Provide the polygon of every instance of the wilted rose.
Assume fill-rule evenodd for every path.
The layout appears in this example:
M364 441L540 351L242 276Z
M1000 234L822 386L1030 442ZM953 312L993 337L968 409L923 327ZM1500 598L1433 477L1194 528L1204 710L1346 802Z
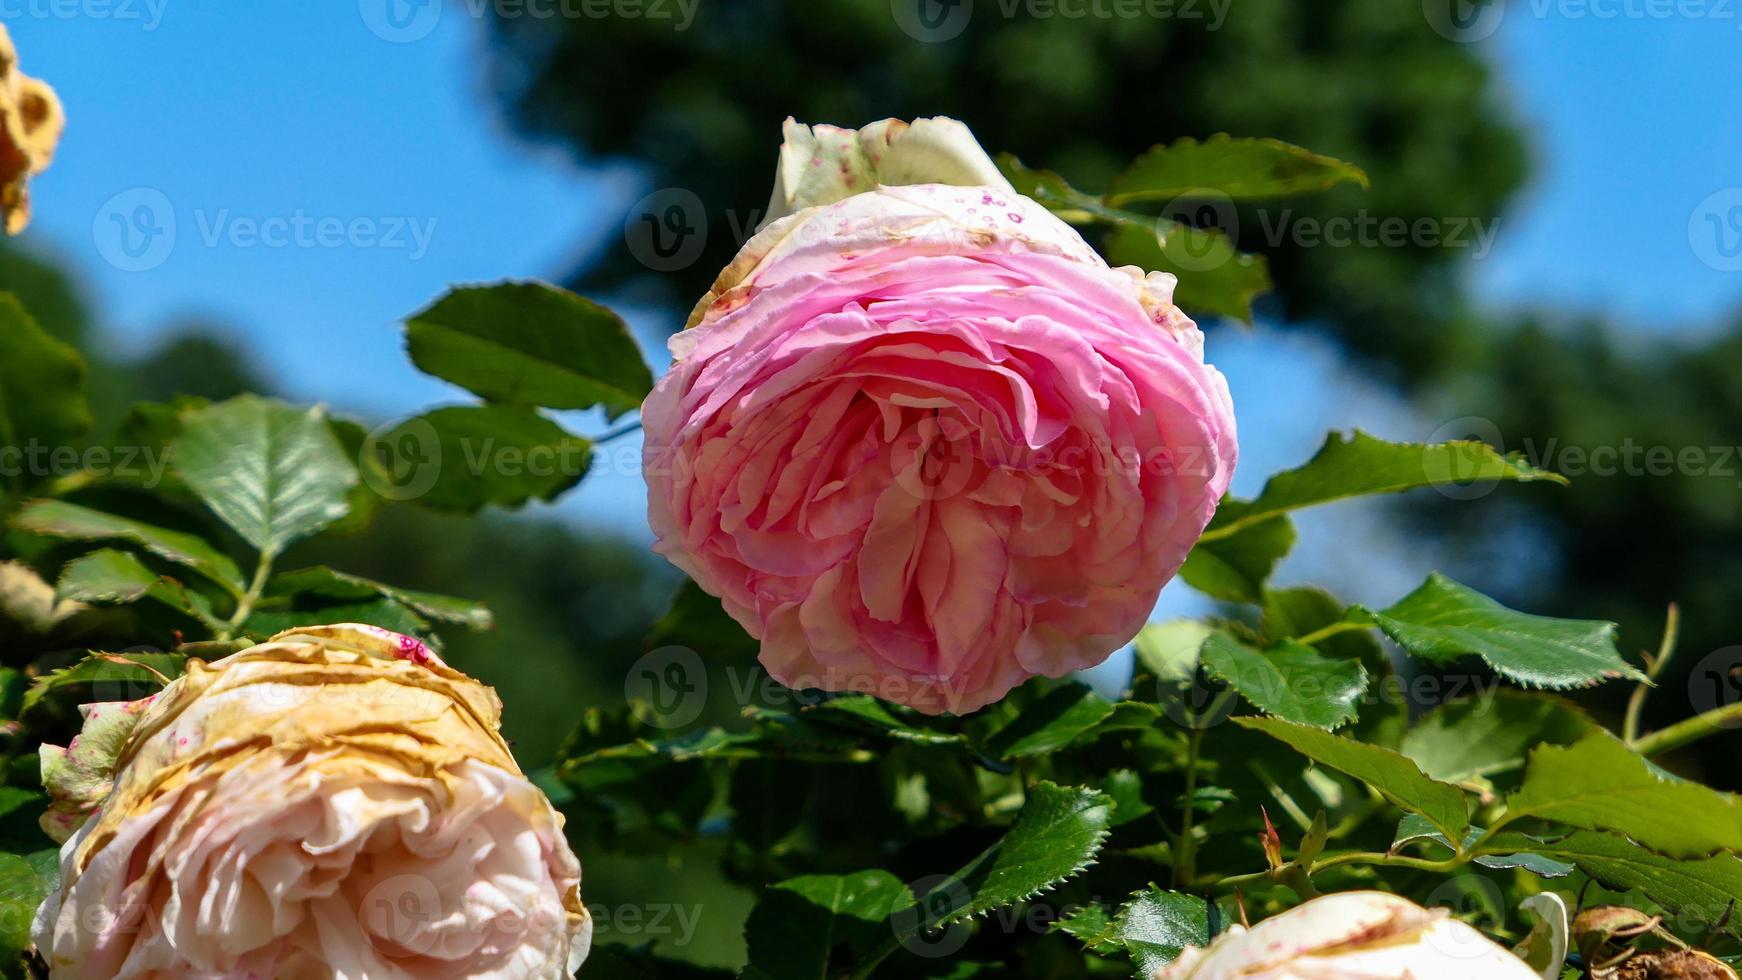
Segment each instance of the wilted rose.
M66 749L43 747L44 781L55 803L44 823L51 832L72 833L60 852L60 885L38 910L32 936L55 978L201 977L314 978L556 978L569 976L590 948L591 924L579 897L580 865L564 840L561 816L521 773L498 732L500 706L493 690L450 668L415 640L363 625L300 628L210 664L191 659L184 675L144 700L85 706L86 728Z
M31 211L26 181L49 166L64 127L62 108L52 88L41 81L24 75L17 67L17 55L7 29L0 24L0 218L7 233L18 234L28 223Z
M1214 511L1233 471L1237 451L1231 402L1222 376L1203 362L1201 332L1172 302L1174 276L1110 267L1070 227L1010 187L960 122L935 118L908 125L891 119L859 131L788 124L768 224L745 245L671 344L675 363L643 406L651 519L659 550L687 572L761 643L761 661L774 677L791 686L861 690L932 712L977 710L1033 675L1058 676L1099 663L1134 636Z
M1471 926L1451 917L1446 909L1426 909L1388 893L1361 891L1322 896L1246 929L1234 925L1205 948L1187 948L1174 962L1156 971L1155 980L1468 980L1538 980L1542 974Z

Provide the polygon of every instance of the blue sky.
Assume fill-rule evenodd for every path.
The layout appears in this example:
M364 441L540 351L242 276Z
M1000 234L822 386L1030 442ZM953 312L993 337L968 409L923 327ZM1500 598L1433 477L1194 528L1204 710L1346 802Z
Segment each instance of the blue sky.
M562 151L510 137L484 84L484 33L463 5L448 5L424 38L393 44L373 33L363 14L373 2L236 4L213 0L0 0L26 70L58 86L72 121L54 168L33 185L37 217L24 242L73 268L113 342L134 349L185 317L224 323L293 395L385 419L464 396L416 373L403 358L397 322L453 282L562 274L590 246L617 234L625 205L642 193L631 170L579 168ZM1658 337L1703 328L1742 305L1742 275L1702 261L1700 209L1741 203L1711 196L1742 184L1742 12L1644 18L1639 0L1511 0L1494 35L1482 42L1534 143L1535 181L1501 223L1494 252L1468 265L1479 299L1498 308L1544 304L1604 314L1631 331ZM1393 438L1425 438L1433 426L1344 368L1325 344L1281 328L1215 332L1209 352L1233 384L1244 439L1236 492L1253 493L1267 473L1306 458L1330 428L1360 425ZM559 509L643 536L643 490L634 468L605 466ZM1357 534L1385 540L1382 520L1346 507L1334 518L1303 523L1304 551ZM1432 559L1398 549L1381 580L1352 583L1351 598L1388 600L1418 579ZM646 339L662 335L660 325L633 311L630 318ZM144 218L123 243L114 215ZM322 245L321 221L354 244ZM285 247L268 245L273 227L293 238ZM1336 570L1290 565L1295 576Z

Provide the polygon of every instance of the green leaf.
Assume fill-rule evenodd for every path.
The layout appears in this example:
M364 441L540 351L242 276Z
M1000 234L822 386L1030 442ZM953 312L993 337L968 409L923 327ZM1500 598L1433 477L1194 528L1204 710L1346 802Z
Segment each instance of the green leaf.
M1407 757L1385 748L1333 735L1315 728L1278 719L1242 717L1232 719L1239 725L1265 733L1283 742L1314 761L1368 783L1396 806L1423 816L1447 839L1462 839L1469 826L1466 800L1463 792L1455 786L1429 778Z
M1503 676L1525 685L1548 688L1587 686L1611 677L1643 680L1645 676L1622 660L1615 644L1615 624L1598 621L1557 619L1517 612L1436 572L1415 591L1387 609L1374 613L1355 607L1350 618L1356 622L1366 616L1411 655L1437 663L1447 663L1465 655L1478 655Z
M11 293L0 293L0 449L12 448L28 453L33 445L45 453L76 444L93 425L86 393L86 366L77 352L44 331ZM23 490L28 476L49 474L28 473L12 476L0 475L0 489Z
M56 600L130 603L143 597L162 581L160 576L151 570L134 553L113 549L98 549L69 562L63 569L56 587Z
M1264 712L1286 720L1329 730L1354 719L1368 680L1366 670L1358 660L1330 658L1312 647L1288 639L1263 651L1242 643L1224 632L1216 632L1202 647L1202 664L1209 673L1222 680Z
M906 711L867 695L850 695L830 698L802 709L800 714L808 720L833 724L897 741L926 745L958 745L965 743L965 736L959 733L940 731L922 727L896 716L897 711Z
M1019 192L1030 197L1072 224L1104 223L1111 227L1101 249L1113 265L1134 264L1147 270L1170 272L1180 277L1173 297L1181 307L1251 321L1251 298L1271 288L1266 259L1238 251L1220 229L1201 229L1162 217L1112 207L1104 199L1075 190L1055 172L1029 169L1007 153L999 157L999 166Z
M1290 511L1355 496L1397 492L1423 487L1457 485L1479 480L1550 481L1565 484L1565 477L1533 467L1520 454L1501 455L1482 442L1470 441L1430 444L1410 444L1382 441L1358 430L1347 436L1332 432L1321 449L1305 465L1272 476L1254 501L1225 501L1200 541L1217 540Z
M1188 685L1194 681L1201 661L1201 648L1215 631L1210 625L1198 620L1179 619L1144 625L1133 643L1138 663L1162 682Z
M1114 921L1106 906L1095 902L1072 910L1057 921L1053 927L1055 931L1063 932L1080 940L1089 948L1104 955L1122 951L1122 947L1110 935Z
M1726 930L1730 935L1742 937L1742 923L1729 911L1742 895L1742 860L1728 853L1695 860L1682 860L1649 851L1621 836L1582 831L1555 842L1542 842L1520 834L1500 834L1484 846L1490 850L1532 850L1548 857L1572 863L1606 887L1619 891L1637 890L1675 914L1693 917L1709 927L1724 919Z
M134 553L113 549L99 549L71 561L64 567L56 589L57 600L82 602L129 603L148 597L207 622L214 622L210 600L179 583L150 569Z
M1555 697L1501 689L1484 696L1447 703L1427 713L1406 734L1399 749L1431 777L1452 783L1481 779L1522 768L1529 750L1541 743L1564 744L1573 742L1592 728L1594 723L1583 711L1567 701Z
M719 599L704 591L694 581L686 580L673 598L668 610L653 627L642 643L649 650L667 646L683 646L707 655L747 659L755 657L761 645L726 613Z
M1178 277L1173 300L1186 310L1230 317L1250 324L1252 299L1272 288L1267 261L1263 256L1240 252L1221 229L1202 229L1161 218L1151 218L1142 223L1122 223L1110 229L1101 247L1112 265L1135 265L1145 270L1168 272Z
M21 530L46 536L79 540L121 539L129 541L160 557L192 568L238 595L246 588L236 563L197 535L163 528L58 500L29 502L14 518L13 525Z
M78 685L113 685L114 689L99 690L96 701L136 700L161 688L165 679L172 680L184 673L187 655L178 653L128 652L124 653L94 653L76 664L51 672L36 679L24 696L20 713L28 711L52 692Z
M493 285L456 288L406 321L408 354L419 369L465 388L492 402L560 409L586 409L601 404L612 417L637 408L652 386L652 376L625 322L608 308L561 289L538 282L510 282Z
M1133 960L1139 977L1147 978L1175 960L1186 947L1207 946L1213 934L1213 909L1204 899L1165 890L1153 886L1137 894L1119 910L1109 934L1123 945Z
M298 627L321 624L356 623L376 626L394 632L419 638L433 646L439 646L437 639L431 632L430 623L410 607L392 598L382 598L372 601L319 606L301 609L260 609L252 613L243 625L243 631L252 636L264 639Z
M346 514L347 496L358 481L357 470L335 439L321 408L299 409L253 395L243 395L187 415L173 446L174 467L182 480L207 506L263 555L278 555L290 543L320 530Z
M1639 844L1673 858L1698 858L1719 850L1742 851L1742 800L1695 783L1663 777L1641 756L1605 730L1596 729L1569 747L1546 745L1532 752L1523 785L1507 798L1506 823L1530 816L1586 830L1623 833Z
M1156 146L1140 156L1113 181L1106 196L1108 203L1118 207L1135 201L1166 200L1215 193L1237 200L1276 198L1324 190L1346 181L1368 187L1368 176L1357 166L1273 139L1238 138L1219 133L1201 142L1191 137L1181 137L1170 144Z
M474 630L489 630L494 624L492 613L482 604L469 600L420 591L402 589L322 566L318 566L281 573L272 577L268 585L267 596L315 595L338 600L363 600L379 597L391 599L433 620L463 625Z
M913 897L906 884L885 870L870 870L848 875L811 875L783 881L767 889L750 914L745 929L750 975L776 980L815 980L844 975L888 935L886 919L891 913L912 903Z
M993 734L987 741L987 751L996 757L1006 759L1051 753L1070 745L1099 727L1114 711L1114 704L1081 683L1069 682L1056 687L1020 713L1012 722Z
M1292 548L1297 538L1293 524L1286 516L1280 516L1243 527L1231 535L1201 542L1190 551L1178 575L1188 584L1213 598L1228 601L1256 603L1262 601L1266 582L1278 563Z
M30 948L30 925L37 907L58 882L58 849L48 848L25 855L0 852L0 959L9 965Z
M534 410L512 405L443 407L403 422L383 439L388 445L418 444L423 455L413 463L419 468L400 486L402 495L431 508L471 513L487 505L518 507L533 499L551 501L576 485L590 468L592 442L573 435Z
M1534 852L1517 852L1508 854L1483 854L1473 859L1478 865L1499 870L1522 868L1542 878L1559 878L1570 874L1574 869L1573 865L1557 861ZM1405 814L1399 824L1391 850L1394 854L1408 844L1428 839L1452 852L1456 848L1420 814ZM1467 849L1476 844L1483 836L1482 828L1472 827L1465 837L1464 844Z
M1105 794L1085 787L1066 787L1040 780L1027 789L1025 805L1004 837L918 901L919 917L904 917L897 912L904 936L956 922L1036 896L1079 874L1094 859L1108 835L1113 803Z
M1141 776L1132 769L1115 769L1108 772L1099 786L1115 804L1111 826L1118 827L1132 822L1154 812L1154 808L1143 797L1143 784Z

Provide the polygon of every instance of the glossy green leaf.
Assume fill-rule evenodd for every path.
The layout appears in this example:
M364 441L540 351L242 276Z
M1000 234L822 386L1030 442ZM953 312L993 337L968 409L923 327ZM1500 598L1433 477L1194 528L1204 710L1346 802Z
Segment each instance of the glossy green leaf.
M1059 685L1035 702L1023 709L1016 719L992 735L987 742L987 752L1000 758L1014 758L1051 753L1068 746L1099 727L1114 711L1114 705L1085 685L1073 682Z
M276 555L293 542L320 530L346 514L348 494L358 481L357 469L334 437L321 408L298 409L252 395L243 395L184 416L181 434L173 442L174 468L181 479L215 514L264 555Z
M493 627L494 621L490 610L482 604L469 600L396 587L322 566L284 572L273 576L268 585L267 594L273 596L313 595L331 599L353 601L381 597L392 599L433 620L463 625L475 630L486 630Z
M560 288L537 282L506 282L493 285L458 287L406 321L407 347L412 360L419 369L467 389L492 402L557 409L583 409L601 405L612 417L637 408L652 386L652 376L625 322L610 309Z
M869 870L847 875L812 875L782 881L765 890L748 918L745 931L750 963L747 975L775 980L811 980L844 975L888 935L886 917L914 900L906 884L885 870Z
M386 446L413 447L405 463L413 468L396 485L396 495L436 509L469 513L488 505L517 508L532 500L552 501L582 480L591 464L592 442L571 434L533 409L511 405L443 407L403 422L381 440Z
M1534 467L1518 454L1502 456L1484 443L1472 441L1429 444L1389 443L1356 430L1348 436L1333 432L1315 456L1304 465L1272 476L1255 500L1225 502L1200 540L1216 541L1290 511L1355 496L1389 493L1434 486L1458 486L1474 481L1505 480L1567 482L1562 476Z
M1520 684L1548 689L1587 686L1612 678L1645 679L1641 673L1620 658L1613 622L1558 619L1517 612L1436 572L1419 588L1389 608L1370 613L1357 607L1352 618L1367 616L1411 655L1437 663L1447 663L1466 655L1478 655L1499 673Z
M1118 207L1133 202L1203 196L1206 192L1240 200L1276 198L1324 190L1347 181L1367 187L1367 175L1357 166L1280 141L1262 138L1238 138L1220 133L1202 141L1183 136L1170 144L1156 146L1139 156L1111 185L1105 199Z
M13 525L21 530L47 536L80 540L116 539L129 541L160 557L190 567L237 594L246 588L236 563L197 535L160 527L59 500L29 502L14 518Z
M1137 894L1118 911L1110 935L1123 945L1131 957L1140 977L1151 977L1161 968L1177 959L1184 948L1207 946L1213 934L1214 910L1203 898L1151 887Z
M1278 719L1241 717L1233 719L1239 725L1263 732L1283 742L1315 762L1368 783L1399 808L1423 815L1447 839L1462 839L1469 826L1467 805L1464 793L1455 786L1429 778L1407 757L1385 748L1334 735L1312 727Z
M1025 804L1008 832L996 843L918 901L919 916L895 915L897 925L908 935L980 915L997 908L1032 898L1079 874L1095 858L1108 834L1113 804L1107 795L1085 787L1064 787L1044 780L1027 787Z
M1642 757L1606 731L1598 728L1570 746L1544 745L1531 754L1523 784L1507 798L1506 821L1533 817L1587 830L1622 833L1647 848L1672 857L1694 858L1707 856L1718 850L1742 851L1742 799L1694 783L1663 776Z
M1368 681L1365 669L1358 660L1332 658L1311 647L1288 639L1263 651L1243 643L1223 631L1214 633L1202 647L1202 666L1267 714L1330 731L1355 718Z
M1284 515L1241 528L1228 536L1201 542L1190 551L1178 575L1188 584L1213 598L1229 601L1256 603L1262 601L1266 583L1280 560L1288 554L1297 539L1293 523Z

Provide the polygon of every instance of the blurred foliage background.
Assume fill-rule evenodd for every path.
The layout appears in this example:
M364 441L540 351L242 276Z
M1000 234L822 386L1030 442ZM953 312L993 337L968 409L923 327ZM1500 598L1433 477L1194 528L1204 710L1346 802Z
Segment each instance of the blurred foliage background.
M1528 178L1526 142L1478 49L1428 30L1416 3L1241 1L1234 16L1160 19L1034 18L984 0L962 33L921 41L900 28L887 0L703 0L688 31L649 19L504 19L491 24L487 78L513 125L528 138L561 141L580 161L628 161L652 188L686 188L706 203L710 228L753 228L768 191L775 134L785 116L857 124L887 116L950 115L967 121L990 150L1006 150L1095 191L1130 158L1156 141L1218 133L1273 136L1362 165L1372 189L1344 187L1290 204L1303 219L1365 211L1377 217L1497 219ZM1473 310L1461 285L1462 252L1422 246L1332 249L1265 241L1259 215L1238 214L1241 248L1266 254L1278 288L1261 302L1259 317L1326 334L1434 419L1487 418L1508 443L1722 447L1742 434L1742 325L1718 326L1680 347L1637 344L1620 324L1568 320L1551 309L1504 317ZM499 623L493 634L451 636L450 659L501 688L517 752L530 770L551 759L584 705L620 702L626 673L680 578L637 543L550 520L494 514L477 521L390 506L370 529L342 541L304 545L295 558L489 603ZM1584 477L1570 491L1496 495L1475 502L1416 499L1399 511L1404 533L1458 545L1469 561L1513 562L1529 570L1490 591L1511 606L1621 622L1624 650L1654 648L1668 602L1683 605L1684 667L1731 642L1742 597L1742 492L1731 478L1686 473L1648 479ZM76 283L48 262L0 242L0 289L15 291L40 322L90 358L99 432L108 430L135 400L275 391L284 382L225 342L226 332L195 321L137 356L117 356L93 330ZM711 234L700 257L678 272L651 272L618 237L573 269L569 284L586 294L626 298L667 311L673 328L743 236ZM604 902L632 887L748 911L744 893L686 863L681 848L587 862L588 900ZM712 914L683 956L724 964L740 957L738 922ZM1666 719L1684 716L1686 699L1668 696L1653 703ZM1730 766L1705 773L1718 785L1742 785ZM1672 672L1663 686L1680 693L1688 681ZM719 692L717 713L732 714L730 692Z

